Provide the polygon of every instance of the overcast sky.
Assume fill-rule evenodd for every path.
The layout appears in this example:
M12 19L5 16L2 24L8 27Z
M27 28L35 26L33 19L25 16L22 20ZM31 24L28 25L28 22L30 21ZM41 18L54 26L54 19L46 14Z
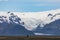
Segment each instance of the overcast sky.
M0 0L0 11L11 11L24 12L35 12L42 11L46 11L54 9L60 9L60 0Z

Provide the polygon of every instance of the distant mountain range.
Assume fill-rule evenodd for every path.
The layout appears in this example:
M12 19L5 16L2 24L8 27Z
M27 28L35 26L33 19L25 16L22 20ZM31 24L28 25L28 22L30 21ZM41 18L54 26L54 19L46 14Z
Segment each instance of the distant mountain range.
M13 36L18 36L16 35L20 36L33 35L40 35L41 34L42 35L46 35L44 34L48 35L46 34L50 35L54 34L52 35L60 35L60 9L56 9L58 10L54 10L42 12L21 12L23 13L19 12L12 12L8 11L10 12L5 12L1 11L0 14L0 33L1 37L3 35L7 36L5 35L10 36L10 35ZM40 34L38 34L39 32Z

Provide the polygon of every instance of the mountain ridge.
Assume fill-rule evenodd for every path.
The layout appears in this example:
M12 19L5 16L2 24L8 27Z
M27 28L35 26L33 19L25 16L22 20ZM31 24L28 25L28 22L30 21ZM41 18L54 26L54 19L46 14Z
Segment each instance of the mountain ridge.
M35 30L38 26L39 24L41 28L42 26L42 29L45 25L57 20L60 19L60 14L59 16L60 12L60 9L56 9L58 10L54 10L42 12L23 12L25 13L21 12L23 13L17 12L0 12L0 23L6 22L9 23L13 23L21 25L25 27L26 29L30 31ZM58 14L58 15L57 16L57 14Z

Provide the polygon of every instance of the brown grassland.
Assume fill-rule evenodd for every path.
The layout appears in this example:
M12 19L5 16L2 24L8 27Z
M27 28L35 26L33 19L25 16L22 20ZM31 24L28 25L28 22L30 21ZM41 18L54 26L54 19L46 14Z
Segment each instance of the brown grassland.
M60 36L0 36L0 40L60 40Z

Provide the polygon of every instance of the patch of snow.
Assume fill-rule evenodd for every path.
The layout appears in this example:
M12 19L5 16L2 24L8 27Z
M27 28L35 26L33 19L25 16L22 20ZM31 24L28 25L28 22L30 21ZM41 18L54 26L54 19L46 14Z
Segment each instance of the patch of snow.
M33 33L36 35L49 35L47 36L51 35L55 35L54 34L50 34L38 33Z

